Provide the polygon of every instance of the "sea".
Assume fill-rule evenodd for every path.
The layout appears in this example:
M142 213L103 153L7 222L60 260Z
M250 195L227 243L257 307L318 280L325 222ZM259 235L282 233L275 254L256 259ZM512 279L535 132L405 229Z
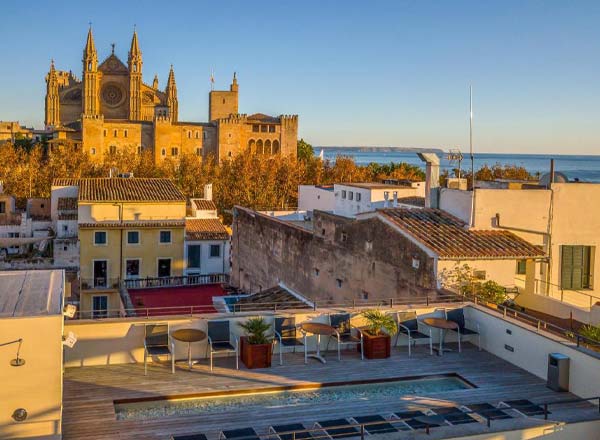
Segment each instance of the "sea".
M492 166L496 164L507 165L515 165L523 167L532 175L549 173L551 159L555 159L555 170L563 173L571 180L578 180L584 182L600 182L600 155L565 155L477 153L474 157L474 166L476 170L485 165ZM316 146L313 151L318 157L323 149L323 159L334 161L337 156L348 156L353 158L357 165L366 165L370 163L386 164L403 162L424 168L424 164L417 155L418 151L435 152L441 159L441 169L451 170L459 166L456 160L449 160L448 153L441 150L408 150L404 148L384 147L322 147ZM463 170L470 170L470 161L468 153L463 153L464 157L461 164Z

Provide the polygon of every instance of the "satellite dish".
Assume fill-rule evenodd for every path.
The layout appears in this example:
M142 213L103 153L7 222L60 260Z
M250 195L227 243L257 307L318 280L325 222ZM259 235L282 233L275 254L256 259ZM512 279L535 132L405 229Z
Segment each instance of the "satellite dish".
M569 180L567 176L563 173L559 172L554 172L554 178L552 183L565 183L569 182ZM539 186L548 186L550 182L550 173L546 173L540 178L539 182Z

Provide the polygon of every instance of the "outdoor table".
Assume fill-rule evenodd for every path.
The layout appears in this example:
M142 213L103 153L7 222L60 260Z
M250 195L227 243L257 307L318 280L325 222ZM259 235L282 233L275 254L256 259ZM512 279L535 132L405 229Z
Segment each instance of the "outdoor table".
M188 366L191 371L193 363L191 357L191 342L198 342L202 341L206 339L206 333L200 330L191 328L181 329L173 331L171 335L173 338L179 341L188 343Z
M426 318L422 320L425 324L431 327L438 328L440 333L438 355L442 356L444 350L447 351L451 351L453 350L443 348L443 344L447 330L457 329L458 325L453 321L441 318Z
M321 356L320 351L320 345L321 335L330 336L336 333L336 330L331 326L327 324L321 323L308 322L304 322L299 325L300 329L304 335L305 341L304 340L305 358L305 365L308 357L314 358L318 360L323 363L326 363L326 360ZM307 351L306 334L308 333L314 334L316 337L317 348L315 354L309 355Z
M420 416L414 417L414 421L415 420L426 425L426 434L430 433L429 429L433 426L440 426L444 425L446 420L443 416L439 415L424 415ZM436 318L431 318L434 319Z

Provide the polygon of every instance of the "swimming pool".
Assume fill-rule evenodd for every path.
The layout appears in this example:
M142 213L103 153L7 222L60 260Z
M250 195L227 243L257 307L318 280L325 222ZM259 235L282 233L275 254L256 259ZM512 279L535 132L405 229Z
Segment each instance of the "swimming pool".
M257 390L243 390L227 393L208 393L185 397L169 396L158 399L135 399L114 401L117 420L139 420L164 417L207 414L238 409L265 408L273 408L283 406L299 406L320 403L336 402L351 399L365 400L398 398L407 395L420 395L474 388L475 386L456 374L408 378L388 379L343 383L281 387L274 387Z

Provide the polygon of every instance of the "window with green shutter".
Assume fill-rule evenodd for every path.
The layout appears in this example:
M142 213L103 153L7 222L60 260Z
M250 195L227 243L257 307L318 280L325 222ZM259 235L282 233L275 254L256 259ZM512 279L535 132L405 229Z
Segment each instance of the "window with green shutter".
M561 287L564 289L583 289L590 288L590 276L591 246L579 246L563 245L561 248Z
M516 274L522 275L526 274L526 260L518 260L516 266Z

